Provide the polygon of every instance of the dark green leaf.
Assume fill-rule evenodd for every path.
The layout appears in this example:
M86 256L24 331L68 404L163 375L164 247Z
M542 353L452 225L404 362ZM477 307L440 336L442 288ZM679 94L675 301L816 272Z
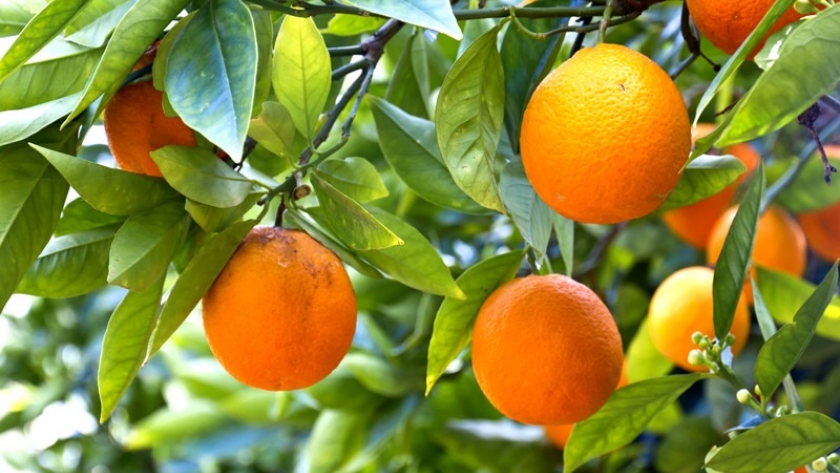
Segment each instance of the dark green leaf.
M50 298L63 298L74 297L89 293L107 284L109 248L118 227L112 226L108 228L93 229L56 238L50 242L30 268L16 290L18 292Z
M696 473L700 471L707 453L716 443L721 441L720 435L716 432L708 417L695 416L686 418L670 429L657 447L654 459L654 465L658 471L673 473Z
M352 157L340 159L329 159L319 164L315 173L322 179L353 200L363 203L388 196L388 191L375 167L367 159Z
M219 231L231 225L239 219L256 204L260 197L264 195L264 192L254 192L250 193L246 199L240 204L233 207L219 208L199 203L189 199L187 200L185 208L190 215L201 228L206 231L211 232Z
M720 156L710 155L701 155L690 162L685 169L676 187L671 193L660 209L669 209L689 205L716 194L737 180L746 170L746 166L735 157L727 155Z
M726 473L754 473L758 467L762 473L786 473L840 447L840 424L825 415L814 412L802 412L771 419L744 433L733 439L721 448L713 458L707 463L707 467Z
M420 117L429 117L428 104L429 92L429 76L425 34L416 29L399 57L392 76L389 81L385 96L386 100L409 114Z
M168 56L165 78L165 87L170 104L185 123L223 150L236 161L240 161L252 111L256 85L257 49L254 21L246 4L239 0L209 0L196 14L175 39Z
M564 452L565 471L571 473L589 460L627 444L637 437L657 414L672 403L684 392L695 383L712 375L702 373L668 376L649 379L634 383L617 390L600 410L590 417L576 425L569 439Z
M164 177L170 185L188 198L200 203L216 207L233 207L242 203L252 191L253 185L250 180L232 169L210 151L202 148L177 146L166 146L150 153L153 159L158 165Z
M714 316L715 335L719 340L723 340L729 332L750 264L753 249L761 199L764 193L765 178L763 162L760 162L758 170L753 178L748 192L738 209L725 240L715 268L713 284Z
M462 35L448 0L341 0L341 2L359 7L372 13L400 20L404 22L443 33L457 40L461 39Z
M66 206L62 212L62 216L57 225L54 234L56 237L70 234L77 233L109 226L123 222L125 218L104 213L95 209L88 203L82 199L75 199Z
M494 290L514 277L521 264L524 252L520 250L495 256L471 266L457 279L457 283L465 295L465 299L446 297L440 307L435 318L433 330L429 346L426 380L426 394L428 395L437 380L468 344L471 339L474 322L480 308L487 296Z
M32 147L42 154L64 177L83 199L95 209L113 215L127 215L151 209L165 202L177 199L178 194L161 179L102 166L76 157L38 146L33 144Z
M159 206L151 210L131 215L117 232L111 245L109 263L108 282L138 292L145 292L165 273L177 249L184 241L190 223L190 219L181 202L174 202Z
M513 221L525 240L535 251L541 259L546 253L552 229L553 212L537 195L527 178L521 160L508 163L502 170L499 186L499 191L504 205Z
M102 344L98 374L98 386L101 405L100 422L104 422L113 412L115 408L146 359L149 343L159 312L165 274L163 274L145 292L129 292L113 312L108 322Z
M442 160L435 136L435 127L432 122L408 114L386 101L369 95L368 99L375 119L379 143L385 158L403 182L423 199L440 206L471 213L483 212L483 208L475 203L457 186Z
M437 103L435 119L437 138L443 160L458 186L468 195L484 207L503 212L504 208L498 194L495 169L496 151L501 134L504 114L504 73L497 45L498 26L486 33L474 42L454 64L444 80Z

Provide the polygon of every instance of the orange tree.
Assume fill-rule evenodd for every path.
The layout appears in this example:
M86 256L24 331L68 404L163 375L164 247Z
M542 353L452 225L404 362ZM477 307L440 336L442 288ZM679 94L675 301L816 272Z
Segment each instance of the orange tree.
M0 428L0 471L409 471L413 472L526 471L774 472L839 471L838 326L837 268L825 259L836 225L826 224L801 277L763 266L753 255L759 218L769 207L803 219L840 203L832 162L821 145L839 142L840 10L832 0L757 2L630 0L331 0L20 0L0 3ZM677 287L657 299L655 325L646 321L651 298L661 283L683 268L708 265L701 245L684 243L662 222L662 214L723 192L738 206L715 259L712 284ZM536 413L527 419L576 423L561 452L545 437L546 426L519 423L497 411ZM481 344L496 348L480 369L496 394L486 396L472 369L472 330L481 311ZM717 151L747 142L762 155L749 175L740 160ZM560 292L517 292L516 279L536 278ZM717 123L690 151L691 123ZM744 288L751 294L749 331L743 330ZM694 334L680 314L702 313ZM743 15L733 31L721 5ZM704 301L704 310L681 310L690 296ZM564 319L565 313L594 324L596 331ZM659 353L655 339L682 349ZM620 365L626 364L629 383L618 385ZM585 415L569 411L585 402Z

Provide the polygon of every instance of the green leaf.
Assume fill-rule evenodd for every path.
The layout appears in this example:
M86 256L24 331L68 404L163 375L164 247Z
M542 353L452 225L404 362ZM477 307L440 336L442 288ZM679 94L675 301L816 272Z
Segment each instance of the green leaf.
M0 234L0 285L0 307L4 306L32 263L38 256L49 240L58 221L69 187L59 173L35 152L23 144L9 146L0 150Z
M7 110L0 112L0 146L26 139L69 113L80 96L81 92L64 97L21 109Z
M428 395L436 382L450 364L470 342L474 323L481 306L489 294L503 284L513 279L521 264L525 252L520 250L495 256L480 262L470 267L457 279L457 283L467 298L461 299L446 297L443 301L436 316L429 346L426 380L426 395Z
M232 169L213 153L206 149L193 147L173 146L166 146L151 153L152 158L159 167L164 177L171 186L188 198L200 203L216 207L233 207L239 205L246 199L253 189L253 183L247 178Z
M163 408L137 422L124 441L125 448L132 450L137 450L168 446L189 439L193 439L211 432L218 431L221 427L230 422L230 418L220 410L218 404L204 400L193 400L187 404L177 409Z
M97 20L115 10L120 10L120 7L133 4L133 0L89 0L78 12L64 31L65 36L71 36L97 22Z
M824 185L822 181L824 169L820 156L815 155L808 158L800 171L794 178L792 182L788 184L776 198L776 203L793 213L804 213L816 211L840 202L840 185ZM840 158L833 158L829 157L829 161L836 167L840 167Z
M108 322L102 344L98 374L98 386L101 405L100 422L103 422L109 418L146 359L150 339L157 320L165 277L164 273L144 292L129 292L113 312Z
M545 257L551 233L554 213L537 195L527 178L521 161L510 161L502 170L499 186L499 191L504 205L513 221L525 240L535 251L539 258Z
M176 251L185 239L190 223L190 219L181 202L174 202L162 205L154 209L131 215L117 232L111 245L109 263L108 282L138 292L145 292L165 273Z
M315 422L305 450L308 466L307 473L336 473L351 458L361 449L364 438L360 433L365 431L370 421L370 409L352 411L340 410L325 410L321 412Z
M715 268L713 284L714 318L715 335L718 340L723 340L729 332L750 264L753 249L761 199L764 193L765 181L763 161L760 163L746 196L739 206L729 231L726 237Z
M734 110L730 112L734 117L717 142L720 147L765 135L780 128L794 119L823 96L835 89L840 80L840 15L840 8L832 7L821 12L798 26L783 42L777 60L760 75L747 94L739 100ZM802 71L809 71L807 78L802 76Z
M328 159L319 164L315 173L323 180L350 198L358 202L367 202L388 196L388 191L374 165L364 158L349 157L341 159Z
M116 27L95 70L89 78L82 97L66 121L65 124L84 111L99 97L104 95L106 99L116 92L146 49L187 5L190 0L142 0L131 7ZM104 100L99 104L100 110L108 100Z
M657 447L654 459L654 465L657 471L672 473L696 473L700 471L706 455L711 447L721 441L721 437L715 429L709 418L705 416L695 415L681 420L670 429Z
M419 389L422 385L422 379L392 365L383 359L371 354L360 352L354 352L346 355L341 364L347 367L361 384L370 391L388 397L403 397L413 390Z
M397 19L406 23L441 32L457 40L462 38L461 32L448 0L339 0L343 3L359 7L371 13Z
M789 323L793 321L796 313L815 290L815 285L784 272L767 269L759 266L756 269L756 279L767 308L777 322L782 323ZM840 297L835 295L822 315L816 328L816 334L834 340L840 341Z
M364 387L345 364L346 359L325 378L312 386L306 389L306 393L311 396L324 409L360 410L373 404L381 398Z
M696 382L711 376L705 373L668 376L649 379L634 383L617 390L600 410L587 419L577 424L572 432L564 451L565 472L571 473L589 460L628 444L639 435L656 415L672 403L684 392Z
M28 60L53 39L58 36L65 27L77 13L89 0L66 0L59 2L51 2L32 19L27 24L17 37L0 61L0 82Z
M291 160L295 136L295 125L289 112L281 103L269 101L263 103L260 115L251 120L249 134L261 145L276 155Z
M673 368L675 364L667 358L653 345L647 325L647 321L643 320L639 326L627 350L626 358L628 377L631 383L642 380L667 375Z
M437 104L435 119L437 139L443 159L458 186L468 195L484 207L503 212L504 208L498 194L495 170L496 150L501 135L504 110L504 75L500 55L497 49L497 36L499 29L498 25L474 41L461 57L456 60L446 77L441 88Z
M95 209L113 215L127 215L151 209L165 202L177 199L178 194L161 179L106 167L72 156L32 144L32 147L43 155L64 177L83 199Z
M382 18L370 16L344 15L335 15L330 20L324 33L339 36L354 36L365 33L374 31L378 28L383 25L386 20Z
M706 467L728 473L753 473L759 465L763 473L786 473L832 451L840 446L840 424L825 415L815 412L802 412L771 419L736 437L723 446L712 459L708 461Z
M552 217L554 229L558 244L564 264L564 275L571 277L574 269L574 226L575 222L558 214L554 213Z
M385 100L411 115L422 117L428 117L430 113L427 101L430 93L429 72L426 41L425 35L421 31L415 30L411 37L407 42L397 62L385 93Z
M249 211L265 193L261 192L253 191L248 196L242 203L234 207L220 208L207 205L188 199L186 203L185 209L200 227L204 230L210 232L214 232L219 231L233 224Z
M75 199L66 206L53 234L57 237L105 227L124 222L125 218L104 213L95 209L88 203L82 199Z
M797 312L792 322L784 325L771 337L762 346L757 358L755 368L755 377L763 396L771 397L787 374L791 371L801 357L814 335L818 322L828 306L837 288L838 276L836 261L834 265L818 287Z
M246 235L256 224L256 220L247 220L233 225L218 233L210 235L195 247L194 254L170 290L153 334L147 359L152 357L177 329L196 306L215 280Z
M701 155L690 162L686 167L677 185L660 209L670 209L689 205L716 194L737 180L746 170L746 166L738 159L729 155L718 156L712 155Z
M251 13L246 4L239 0L210 0L202 7L177 36L168 55L165 79L165 87L169 101L175 111L186 124L223 150L236 161L240 161L253 107L256 86L257 50L255 26Z
M65 298L74 297L89 293L107 284L109 248L118 227L112 225L110 228L93 229L56 238L49 243L18 285L16 292L51 298Z
M98 48L103 47L121 19L138 0L90 0L74 19L70 23L64 31L64 36L67 40L87 47Z
M423 199L440 206L470 213L479 213L484 211L457 186L442 160L436 139L434 123L408 114L395 106L381 99L368 95L367 99L371 105L377 129L379 144L385 158L403 182Z
M419 231L401 219L376 207L368 207L369 212L379 221L392 231L404 244L379 249L363 250L357 253L390 277L406 285L427 293L464 299L464 294L454 280L449 270L443 261L439 253Z
M44 0L27 0L22 1L12 1L0 2L0 37L12 36L18 34L38 11L42 10L48 3Z
M327 228L345 244L354 250L366 250L386 248L404 244L403 240L358 203L341 192L323 179L317 174L311 174L311 183L321 205L321 212L309 212L317 222Z
M279 101L289 112L297 129L307 138L314 136L320 114L325 107L331 84L331 70L330 57L323 38L311 18L300 18L288 15L284 19L276 39L274 53L274 66L272 70L272 84Z

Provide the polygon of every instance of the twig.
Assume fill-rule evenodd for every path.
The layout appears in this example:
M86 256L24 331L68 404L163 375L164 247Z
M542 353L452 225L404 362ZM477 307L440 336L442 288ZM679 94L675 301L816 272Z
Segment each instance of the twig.
M367 67L369 63L367 59L363 59L361 60L346 64L337 68L332 72L331 79L334 81L340 78L353 72Z
M815 123L821 114L821 110L818 102L816 102L798 117L799 124L806 127L809 131L818 149L823 163L824 173L824 179L827 184L830 184L831 180L831 173L837 172L837 169L829 162L818 133L816 132Z
M334 57L347 56L359 55L364 54L365 51L361 43L357 45L345 46L333 47L328 49L329 54Z

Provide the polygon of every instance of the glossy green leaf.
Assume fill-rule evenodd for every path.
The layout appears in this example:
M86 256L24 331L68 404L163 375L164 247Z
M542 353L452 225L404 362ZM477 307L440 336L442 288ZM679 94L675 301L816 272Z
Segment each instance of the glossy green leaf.
M97 48L104 46L106 42L122 18L138 0L90 0L86 5L65 29L64 33L67 40L86 47Z
M125 218L104 213L97 210L84 200L79 198L74 200L65 206L60 219L53 234L57 237L86 231L106 227L124 222Z
M102 166L76 157L38 146L33 144L32 147L42 154L64 177L83 199L97 210L114 215L127 215L151 209L165 202L178 199L178 194L161 179Z
M216 207L233 207L239 205L246 199L253 189L253 183L247 178L232 169L210 151L202 148L177 146L168 146L151 152L152 158L158 165L164 177L171 186L188 198L200 203Z
M576 425L569 439L564 452L565 471L571 473L589 460L628 444L639 435L656 415L673 402L694 383L710 376L705 373L668 376L649 379L634 383L617 390L600 410L587 419Z
M729 231L726 237L715 268L713 284L714 316L715 335L719 340L723 340L729 332L750 264L753 249L761 199L764 193L765 179L763 162L761 162L753 178L746 196L739 206Z
M385 360L374 355L362 352L355 352L345 356L342 365L346 366L360 382L364 386L370 391L388 397L401 397L413 390L419 390L422 386L422 379L417 372L415 377L410 373L394 366Z
M275 57L272 72L272 84L279 101L290 113L296 128L306 137L314 136L319 117L326 104L331 84L331 68L330 57L323 38L311 18L300 18L289 15L284 18L276 39L274 50Z
M836 262L822 282L797 312L792 322L784 325L771 337L766 341L759 352L755 367L755 377L763 396L771 397L784 378L793 368L802 356L809 344L815 332L818 323L837 289L838 275Z
M26 25L0 60L0 81L23 64L59 34L78 12L89 0L67 0L59 2L51 2L33 18Z
M468 195L484 207L501 212L505 210L498 193L495 166L497 146L501 135L504 110L504 73L497 45L498 26L479 37L455 62L444 80L438 99L435 118L437 138L443 160L457 185Z
M188 199L185 206L186 210L199 226L204 230L210 232L220 231L234 223L249 211L265 193L263 192L252 191L242 203L233 207L220 208L207 205Z
M535 192L527 178L521 161L510 161L503 169L500 177L499 190L501 198L508 213L525 240L535 251L541 259L546 253L551 233L554 213Z
M246 4L239 0L209 0L195 15L178 35L169 52L165 77L165 86L169 102L174 110L186 124L223 150L236 161L240 161L253 107L256 86L257 48L254 21Z
M138 292L145 292L165 273L177 249L184 240L191 221L181 201L162 205L150 210L131 215L117 232L111 245L109 263L108 282Z
M291 160L294 147L295 131L295 125L289 112L281 103L269 101L263 103L260 115L251 120L249 135L271 152L281 157Z
M65 123L84 111L99 97L104 95L107 99L116 92L146 49L187 5L190 0L146 0L138 2L130 8L115 29L96 68L90 77L84 90L84 94ZM104 100L100 104L100 110L108 100Z
M464 294L454 280L449 270L443 261L439 253L419 231L401 219L376 207L368 207L369 212L379 221L392 231L404 243L386 248L360 251L361 256L393 279L406 285L427 293L460 298L465 298Z
M815 412L802 412L771 419L729 441L717 453L705 466L725 473L754 473L758 464L762 473L786 473L832 451L840 446L840 424L825 415Z
M647 325L647 321L643 320L628 347L626 355L627 371L630 382L634 382L666 375L673 369L674 363L667 358L653 345Z
M388 196L388 192L375 166L365 159L354 157L339 159L330 159L320 163L315 172L321 179L327 182L341 192L357 202L367 202Z
M257 222L253 220L247 220L233 225L220 232L211 235L197 245L189 262L169 291L153 334L148 357L153 356L183 322L208 290L246 235Z
M421 31L416 30L406 44L398 60L388 84L385 95L385 100L408 114L420 117L428 117L430 113L428 100L430 91L426 37Z
M825 185L823 181L824 169L821 159L816 154L810 157L790 184L786 186L776 198L776 203L793 213L804 213L816 211L840 202L840 185ZM828 159L836 167L840 167L840 158Z
M434 123L408 114L386 101L369 95L367 99L371 105L377 129L379 144L385 158L403 182L423 199L440 206L470 213L483 212L484 209L467 196L456 184L442 160L436 139Z
M337 36L353 36L374 31L387 21L383 18L368 16L345 15L334 15L327 24L327 28L324 33Z
M365 430L370 421L370 410L359 411L331 410L322 411L315 422L305 450L308 466L305 473L334 473L340 471L342 466L361 449L364 437L359 433Z
M108 272L108 256L111 243L118 227L112 225L111 227L93 229L56 238L47 245L25 275L18 286L16 292L51 298L65 298L74 297L89 293L106 285Z
M152 64L152 77L153 87L160 91L166 91L166 80L168 60L169 54L175 41L180 34L197 14L197 10L181 17L166 33L157 45L157 51L155 55L155 59ZM168 113L172 113L171 106L165 96L163 103L165 110L169 109Z
M352 249L359 250L381 249L404 244L403 240L356 201L347 196L323 179L317 174L313 174L310 179L321 206L322 213L311 213L318 223L326 227L345 244Z
M69 187L60 174L34 151L23 144L9 146L0 150L0 234L0 285L0 307L4 306L32 263L48 242L58 221Z
M157 321L165 277L162 273L157 281L143 292L129 292L120 303L110 317L103 339L98 374L98 386L101 405L100 422L104 422L112 413L145 361L152 332Z
M472 336L472 329L479 310L487 296L498 287L514 278L521 265L524 254L521 250L498 255L480 262L470 267L457 279L457 283L465 295L465 299L446 297L441 304L436 316L429 346L426 380L426 396L446 369L469 343Z
M746 170L746 166L735 157L727 155L720 156L710 155L701 155L690 162L684 170L682 176L677 185L661 208L668 209L689 205L716 194L737 180Z
M777 322L782 323L789 323L793 321L796 314L815 289L814 285L799 278L783 272L768 269L758 266L756 270L757 281L767 308ZM835 295L822 315L816 329L818 335L834 340L840 341L840 297Z
M69 113L80 96L80 92L68 96L22 109L0 111L0 146L26 139Z
M441 32L457 40L463 37L448 0L339 0L343 3L356 6L373 13L400 20L406 23Z
M793 120L821 97L835 89L840 79L840 14L840 8L831 7L798 26L783 42L777 59L757 80L731 113L734 117L717 142L721 146L741 142L768 134ZM809 71L806 78L802 76L802 71Z

